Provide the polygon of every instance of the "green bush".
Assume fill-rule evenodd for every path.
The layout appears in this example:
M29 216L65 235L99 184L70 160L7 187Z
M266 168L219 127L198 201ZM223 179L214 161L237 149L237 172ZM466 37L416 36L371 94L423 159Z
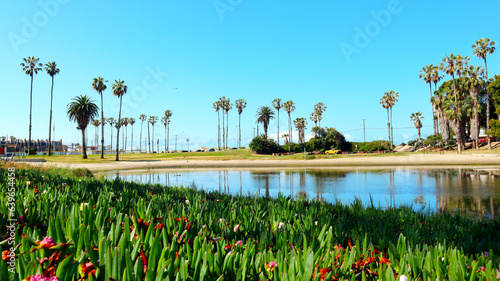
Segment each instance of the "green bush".
M73 175L77 177L94 177L92 172L89 169L85 168L76 168L71 170Z
M282 148L272 139L270 139L263 135L255 137L251 142L250 141L249 147L251 150L259 154L268 154L277 153L282 151Z
M490 130L489 132L490 136L496 139L500 139L500 121L499 121L495 119L491 119L490 122Z

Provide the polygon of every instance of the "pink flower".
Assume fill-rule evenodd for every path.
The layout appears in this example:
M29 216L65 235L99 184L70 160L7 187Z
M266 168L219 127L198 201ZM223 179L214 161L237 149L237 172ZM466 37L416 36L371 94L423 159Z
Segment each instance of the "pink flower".
M225 221L225 219L224 218L220 218L219 221L221 223Z
M109 212L113 211L112 210L112 208L109 208Z
M37 241L37 245L38 244L40 248L50 249L51 247L56 246L56 245L53 240L53 239L49 237L45 237L42 241Z
M240 240L236 242L235 245L235 246L239 246L243 244L243 241Z
M408 281L408 279L405 275L401 275L399 279L399 281Z
M483 265L480 269L481 271L485 271L485 267Z
M280 222L278 226L279 229L283 228L285 225L283 222Z
M55 276L51 277L45 277L39 274L31 276L30 276L26 278L26 280L31 281L59 281L58 277Z
M489 253L488 252L484 252L484 257L487 258L488 258Z
M240 224L238 224L234 226L234 232L238 232L240 228Z

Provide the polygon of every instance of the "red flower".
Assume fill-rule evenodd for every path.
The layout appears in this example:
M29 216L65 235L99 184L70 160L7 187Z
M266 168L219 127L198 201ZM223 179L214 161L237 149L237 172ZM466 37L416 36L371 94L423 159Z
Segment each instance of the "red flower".
M2 259L3 261L7 261L10 257L10 255L9 257L10 251L6 250L5 249L2 253Z
M321 275L320 281L321 280L325 280L326 275L327 273L332 271L332 269L326 268L322 268L324 269L320 269L319 272Z

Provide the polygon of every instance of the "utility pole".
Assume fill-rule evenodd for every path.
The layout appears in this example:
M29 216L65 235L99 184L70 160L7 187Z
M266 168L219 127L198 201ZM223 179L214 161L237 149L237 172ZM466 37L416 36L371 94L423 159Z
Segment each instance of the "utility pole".
M255 133L255 129L256 129L254 126L253 130L254 134L253 135L254 139L256 137Z
M366 142L365 133L365 119L361 119L363 120L363 130L364 138L364 142Z

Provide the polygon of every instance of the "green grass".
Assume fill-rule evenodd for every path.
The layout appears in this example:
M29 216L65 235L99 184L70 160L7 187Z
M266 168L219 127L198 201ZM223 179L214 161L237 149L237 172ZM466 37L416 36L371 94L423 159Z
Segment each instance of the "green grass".
M395 280L403 274L412 280L494 280L500 273L500 221L476 221L457 215L414 212L409 206L386 210L372 206L364 208L359 200L349 204L296 200L281 196L276 199L227 195L188 188L162 186L76 176L72 171L61 169L26 169L20 167L15 171L16 195L16 216L23 218L17 226L15 242L19 247L16 251L17 274L8 274L6 261L0 261L0 280L22 280L37 273L47 276L57 276L61 280L111 280L224 280L319 280L322 276L327 280ZM1 168L0 224L7 225L7 169ZM8 249L6 228L0 228L2 250ZM46 237L52 238L55 246L44 248L39 243Z

